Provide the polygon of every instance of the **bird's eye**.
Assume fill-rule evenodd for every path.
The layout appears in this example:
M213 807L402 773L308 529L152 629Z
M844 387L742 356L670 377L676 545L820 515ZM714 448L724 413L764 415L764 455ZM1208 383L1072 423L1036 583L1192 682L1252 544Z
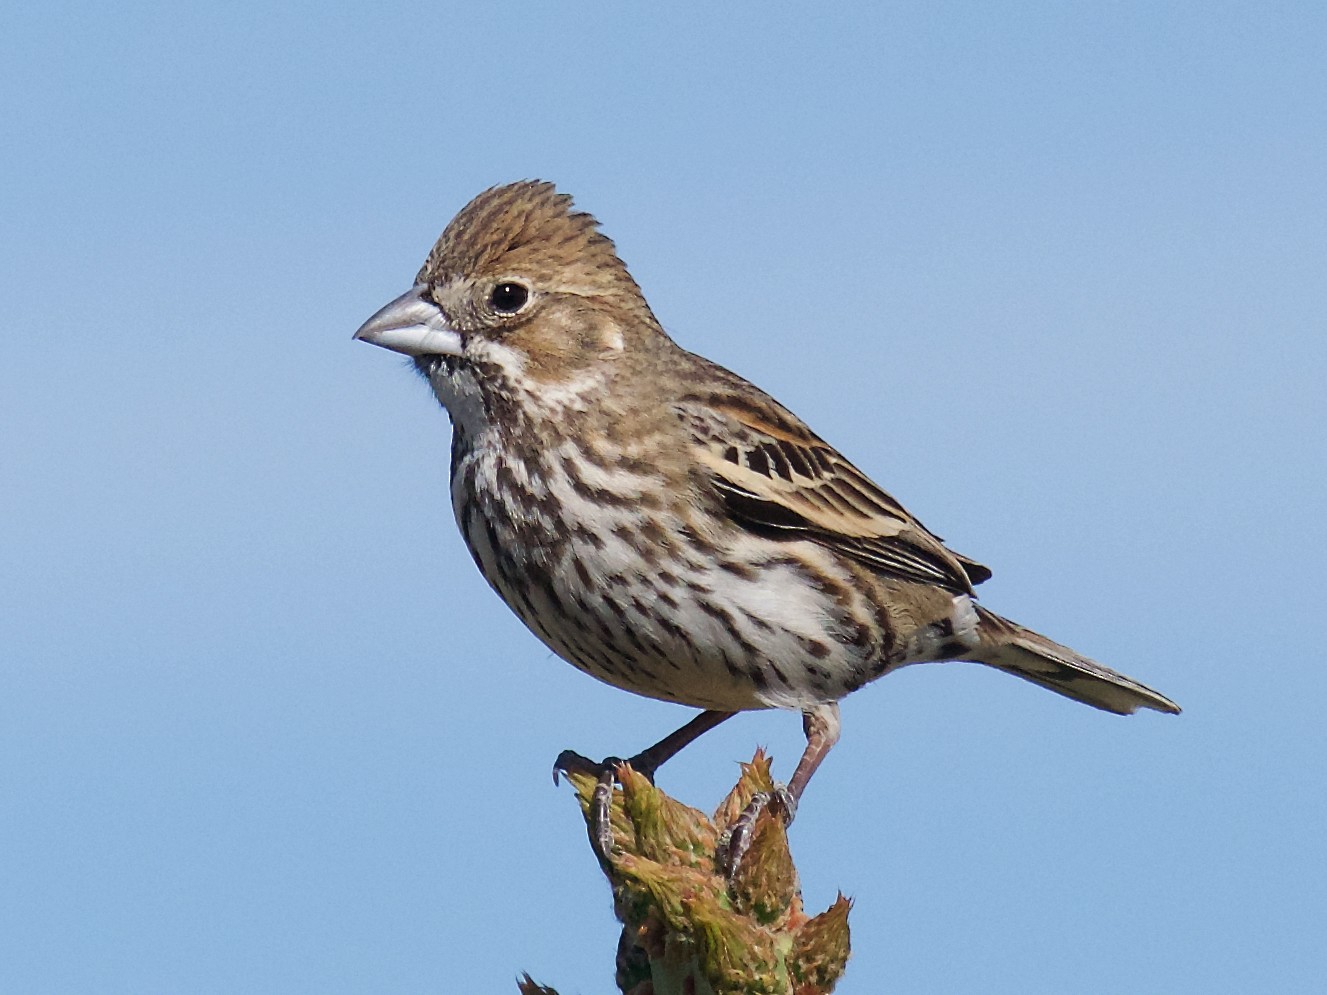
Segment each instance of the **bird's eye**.
M529 290L521 284L512 282L504 282L495 286L490 296L490 304L494 311L507 315L514 314L522 309L529 300Z

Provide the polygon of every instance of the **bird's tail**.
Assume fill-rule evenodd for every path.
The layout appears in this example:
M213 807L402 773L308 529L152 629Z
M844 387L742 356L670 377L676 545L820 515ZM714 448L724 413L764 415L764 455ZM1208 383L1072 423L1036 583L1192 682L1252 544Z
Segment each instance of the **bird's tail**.
M981 643L969 658L1006 671L1054 692L1104 710L1119 714L1130 714L1142 707L1173 714L1181 712L1179 706L1161 694L1130 678L1101 665L1046 637L978 606L979 621L977 632Z

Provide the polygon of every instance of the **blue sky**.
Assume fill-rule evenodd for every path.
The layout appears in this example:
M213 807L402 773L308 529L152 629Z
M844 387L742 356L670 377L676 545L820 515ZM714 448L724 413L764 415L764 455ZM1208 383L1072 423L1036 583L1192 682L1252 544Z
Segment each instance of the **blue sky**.
M1320 597L1327 414L1327 16L1319 4L1111 4L669 5L667 13L619 4L291 6L11 5L0 15L0 287L6 343L0 377L0 991L20 992L506 992L523 969L568 995L611 991L615 926L569 792L548 779L557 752L628 753L679 724L687 712L599 686L550 656L484 586L456 535L446 495L447 421L415 376L349 335L366 316L405 288L445 221L481 188L521 177L551 178L600 218L674 337L773 391L961 551L995 568L984 602L1155 686L1185 706L1183 717L1102 715L978 666L911 668L846 700L844 738L810 788L792 836L810 906L853 894L856 953L840 992L1309 992L1323 979L1325 617ZM788 771L801 746L796 716L765 712L736 719L679 757L660 778L670 793L708 809L759 743Z

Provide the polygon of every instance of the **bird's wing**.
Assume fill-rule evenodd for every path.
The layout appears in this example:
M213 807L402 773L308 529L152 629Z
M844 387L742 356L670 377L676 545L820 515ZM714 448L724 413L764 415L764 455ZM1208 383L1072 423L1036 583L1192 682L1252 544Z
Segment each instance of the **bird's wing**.
M991 575L989 569L951 551L891 497L781 405L743 382L741 390L697 391L684 397L676 407L692 436L696 456L730 514L745 527L773 535L809 539L883 573L967 593Z

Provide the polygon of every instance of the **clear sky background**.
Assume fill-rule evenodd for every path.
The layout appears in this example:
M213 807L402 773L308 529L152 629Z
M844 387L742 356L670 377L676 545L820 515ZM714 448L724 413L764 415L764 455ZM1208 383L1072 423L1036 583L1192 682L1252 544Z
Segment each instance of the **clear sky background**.
M1110 717L978 666L916 667L872 685L844 703L845 736L809 790L791 837L811 907L852 894L855 953L842 993L1321 992L1327 945L1324 527L1327 398L1327 20L1321 3L1098 4L627 5L8 4L0 20L0 992L510 992L523 969L567 995L611 992L616 925L569 790L548 778L557 752L631 753L689 715L594 683L545 651L483 584L457 537L446 493L447 418L392 355L350 341L358 323L404 289L451 214L487 185L527 177L551 178L603 221L667 329L780 397L961 551L994 567L983 601L1157 687L1186 707L1183 717ZM662 786L709 809L759 743L787 774L802 745L796 716L764 712L734 719L664 769Z

